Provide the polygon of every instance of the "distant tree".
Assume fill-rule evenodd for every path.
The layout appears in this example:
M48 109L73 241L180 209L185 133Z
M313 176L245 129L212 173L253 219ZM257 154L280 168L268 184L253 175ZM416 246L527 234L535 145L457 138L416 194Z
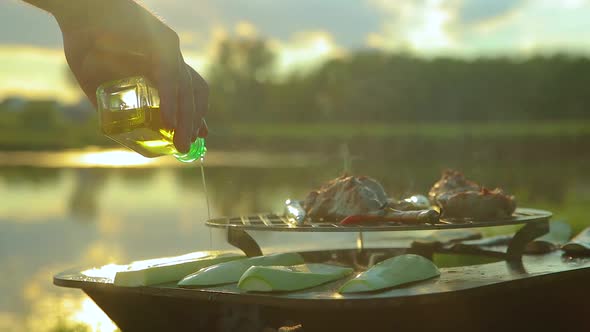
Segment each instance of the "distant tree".
M37 131L53 131L59 129L63 123L63 119L60 110L60 105L55 101L44 101L30 100L24 107L20 115L22 125L30 129Z
M272 90L272 85L269 80L273 74L275 56L263 40L251 39L223 40L218 47L216 56L208 77L211 94L211 117L227 120L231 119L238 120L255 120L263 118L263 113L271 111L266 108L267 96Z

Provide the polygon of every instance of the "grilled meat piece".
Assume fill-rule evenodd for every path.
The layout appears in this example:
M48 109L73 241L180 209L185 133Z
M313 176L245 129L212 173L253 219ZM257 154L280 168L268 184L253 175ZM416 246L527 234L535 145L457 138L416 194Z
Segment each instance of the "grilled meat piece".
M441 208L442 217L451 218L493 219L504 218L512 215L516 208L516 203L514 197L507 195L499 188L492 190L486 188L466 179L462 173L456 171L448 170L443 173L442 178L433 186L429 193L429 197L433 203Z
M440 195L438 199L438 203L441 208L443 217L456 218L470 218L482 220L485 219L499 219L511 216L515 210L516 206L514 198L503 193L501 189L488 190L484 187L477 191L462 191Z
M448 194L456 192L469 191L479 191L481 186L472 181L466 179L463 174L457 171L451 170L444 170L441 179L433 185L428 194L429 198L433 204L436 204L438 197L442 194Z
M353 215L365 215L378 214L387 204L388 198L382 186L376 180L363 176L342 176L326 183L317 190L310 192L304 201L303 207L307 216L315 219L334 220L339 220L345 217Z

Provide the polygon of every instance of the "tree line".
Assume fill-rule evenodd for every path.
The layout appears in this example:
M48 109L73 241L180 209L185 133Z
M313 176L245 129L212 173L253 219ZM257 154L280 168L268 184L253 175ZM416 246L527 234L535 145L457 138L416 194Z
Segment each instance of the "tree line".
M587 88L590 83L590 60L584 57L571 55L535 56L523 59L511 58L482 58L471 60L452 58L425 59L401 54L392 54L379 51L359 51L347 57L328 61L318 68L304 75L294 73L280 80L272 80L275 56L261 40L224 41L208 78L212 93L210 118L226 121L255 122L381 122L454 122L586 119L590 114L586 109L590 101L590 94Z

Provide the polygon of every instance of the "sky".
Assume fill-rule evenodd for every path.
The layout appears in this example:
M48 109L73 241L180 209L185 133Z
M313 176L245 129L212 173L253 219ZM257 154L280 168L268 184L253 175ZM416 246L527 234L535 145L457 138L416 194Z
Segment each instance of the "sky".
M230 37L259 37L267 39L278 56L278 66L281 72L310 68L331 57L344 56L351 51L367 48L410 53L426 57L446 56L469 57L502 55L519 56L541 53L567 52L579 54L590 54L590 0L327 0L142 0L141 3L159 16L179 34L183 53L189 64L206 77L207 66L219 40ZM60 29L50 15L19 0L0 0L0 100L10 96L19 96L33 98L54 98L72 104L80 99L80 93L67 82Z

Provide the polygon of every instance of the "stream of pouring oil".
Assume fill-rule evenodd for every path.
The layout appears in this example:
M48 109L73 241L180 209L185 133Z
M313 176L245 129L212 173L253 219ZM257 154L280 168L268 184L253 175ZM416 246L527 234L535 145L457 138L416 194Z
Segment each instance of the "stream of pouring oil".
M205 176L204 167L204 158L200 158L200 167L202 179L203 188L205 196L207 209L207 220L211 219L210 207L210 203L207 189ZM209 237L209 249L212 250L212 231L210 227L208 227Z

